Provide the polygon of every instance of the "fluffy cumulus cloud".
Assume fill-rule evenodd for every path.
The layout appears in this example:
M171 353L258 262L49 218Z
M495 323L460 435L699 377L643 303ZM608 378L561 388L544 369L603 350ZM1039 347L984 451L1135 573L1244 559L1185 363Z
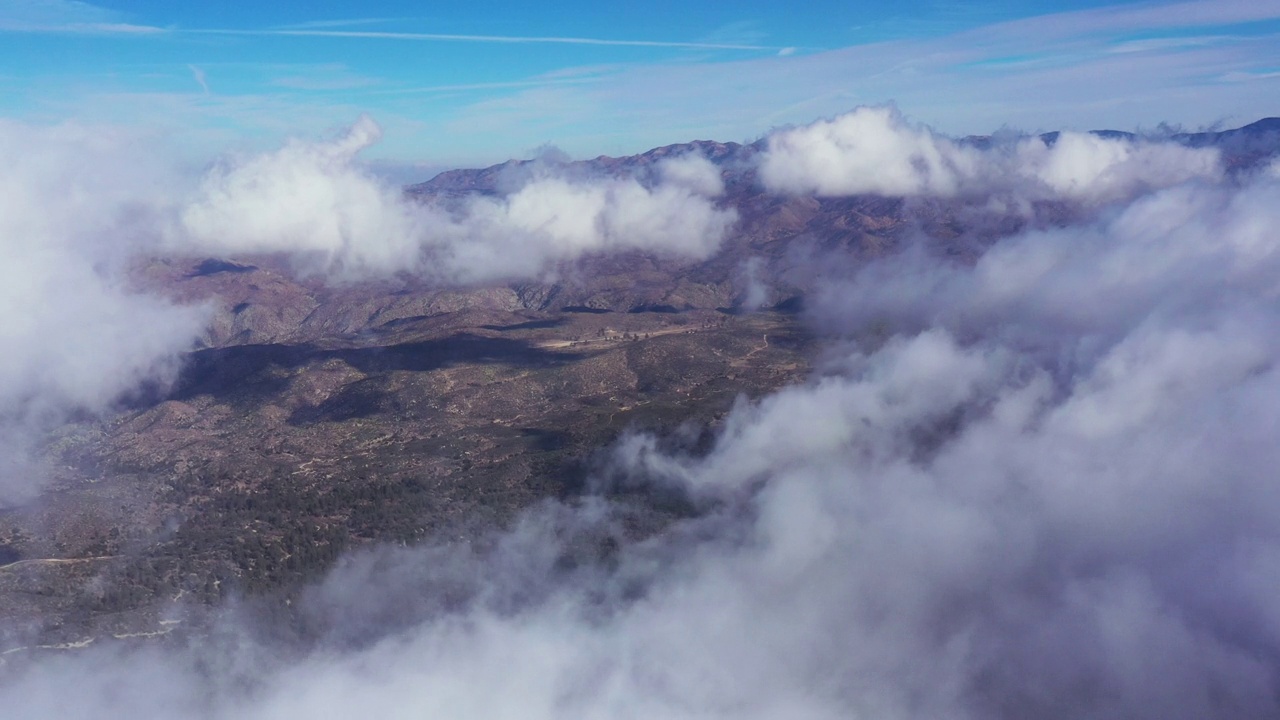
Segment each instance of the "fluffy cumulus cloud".
M1144 190L1180 184L1192 178L1215 179L1221 174L1218 153L1212 149L1192 149L1172 143L1068 132L1048 140L1038 137L994 141L982 146L953 141L924 128L912 126L892 107L863 107L835 118L772 133L760 162L760 177L766 188L776 192L830 196L869 194L891 196L977 197L993 193L1010 194L1029 199L1060 199L1090 202L1103 202L1130 197Z
M1176 143L1104 137L1088 133L1066 132L1058 135L1055 142L1049 144L1040 138L1025 139L1016 144L1011 172L1017 178L1031 180L1048 189L1050 197L1089 201L1102 201L1130 196L1140 190L1172 186L1197 178L1213 180L1221 174L1218 152L1214 149L1182 147ZM995 172L1003 168L997 162Z
M720 170L716 166L697 154L686 154L681 156L665 159L659 164L658 169L661 178L672 185L684 187L705 197L718 197L724 193L724 185Z
M766 152L760 162L760 176L767 188L777 191L824 196L879 194L894 196L929 195L951 196L958 192L962 182L976 175L982 156L977 150L962 147L923 128L911 128L894 108L886 107L864 107L830 120L819 121L807 126L778 132L769 136Z
M504 199L475 198L447 217L433 217L429 236L438 239L426 246L439 265L434 270L469 281L528 274L549 263L606 251L647 250L680 257L707 258L715 251L736 217L734 211L715 208L703 191L716 188L707 178L715 168L701 158L673 161L677 176L649 189L633 178L585 182L550 177L535 179Z
M686 495L699 512L646 541L624 542L625 511L602 501L541 507L484 552L453 548L386 548L350 558L300 602L298 616L323 638L314 651L279 648L236 632L194 648L124 652L103 648L30 666L0 690L0 702L19 715L71 717L423 717L768 718L1273 717L1280 713L1280 618L1273 595L1280 572L1280 444L1280 344L1277 340L1280 183L1263 176L1243 184L1188 184L1155 191L1076 226L1006 237L972 265L915 252L885 259L814 297L814 320L832 347L809 382L736 407L708 452L685 454L642 434L619 441L596 483L652 484ZM587 538L615 548L600 560L560 561ZM79 693L62 691L73 676ZM1104 181L1088 167L1079 176Z
M379 129L367 116L330 143L294 141L275 152L227 161L205 177L196 196L183 211L175 242L228 253L279 252L292 254L300 269L349 280L408 271L446 283L463 283L536 276L557 264L591 253L632 250L652 251L681 257L704 258L713 253L736 218L734 211L716 207L713 199L724 191L716 167L699 156L670 159L659 168L658 181L648 186L633 177L570 179L549 170L533 174L509 193L498 197L471 197L449 207L406 199L400 190L385 184L357 165L356 155L379 138Z
M45 128L0 121L0 255L0 396L0 505L27 498L36 490L38 471L28 463L28 451L35 436L73 411L100 411L144 381L164 378L174 369L177 357L199 332L202 315L199 309L182 308L130 290L123 270L131 253L155 241L147 206L165 188L164 173L139 156L138 139L124 132L67 125Z
M333 270L351 275L384 274L414 268L418 257L414 218L395 190L382 184L354 164L355 154L380 139L381 129L366 115L330 143L293 140L277 151L225 160L203 176L198 191L182 207L179 227L173 239L176 249L185 250L194 244L200 249L227 253L292 252L299 267L311 271Z

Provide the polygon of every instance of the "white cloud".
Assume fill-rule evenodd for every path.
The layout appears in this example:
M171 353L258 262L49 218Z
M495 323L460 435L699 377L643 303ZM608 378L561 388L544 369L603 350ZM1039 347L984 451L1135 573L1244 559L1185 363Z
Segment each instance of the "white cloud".
M773 47L740 43L694 42L655 40L636 40L557 36L510 36L449 34L391 31L333 30L305 29L237 30L227 29L189 29L184 31L193 34L255 36L312 37L347 39L435 42L454 42L496 44L540 44L618 47L642 47L756 51L778 49Z
M891 196L976 196L1012 194L1029 199L1056 198L1089 201L1108 201L1127 197L1147 189L1178 184L1193 178L1216 179L1221 173L1218 152L1213 149L1191 149L1173 143L1111 138L1072 132L1061 133L1051 145L1038 137L1023 138L1015 143L997 142L991 149L979 149L938 135L928 128L909 126L895 109L888 107L862 107L835 118L772 133L760 162L760 177L766 188L779 192L833 196L868 194Z
M1011 170L1020 179L1032 179L1047 187L1052 196L1085 200L1103 200L1127 197L1144 190L1175 185L1197 178L1215 180L1222 174L1217 149L1206 148L1192 149L1168 142L1107 138L1085 133L1061 132L1053 146L1048 146L1038 138L1026 139L1017 145L1015 165Z
M658 183L650 187L633 178L572 180L542 171L504 197L471 197L452 207L414 202L356 165L355 155L378 139L380 131L370 118L363 118L344 135L331 142L291 142L279 151L233 161L214 170L204 179L199 194L184 210L177 245L192 241L202 248L226 253L291 252L302 269L350 279L410 271L447 284L539 276L557 264L591 253L627 250L644 250L701 259L713 253L736 217L733 211L715 207L711 199L723 191L717 170L703 158L683 157L662 163Z
M230 160L212 169L202 180L197 196L180 213L183 232L173 240L177 250L193 242L198 248L226 253L295 252L300 266L312 270L332 270L352 276L414 268L418 246L414 238L414 223L408 207L392 188L384 185L352 163L358 152L379 139L381 131L372 120L365 116L333 142L306 142L294 140L275 152Z
M926 130L908 127L896 110L888 107L864 107L831 120L819 121L804 127L776 132L769 136L767 149L760 162L760 176L768 189L799 194L813 193L822 196L869 194L903 196L924 194L950 196L959 192L962 181L976 175L980 156L976 150L961 147Z
M1134 30L1149 31L1154 28L1219 27L1261 22L1280 18L1280 3L1270 0L1255 2L1248 0L1189 0L1184 2L1162 3L1126 3L1085 10L1052 14L1041 17L1005 23L995 26L1013 31L1042 30L1048 25L1059 33L1121 33Z
M1265 299L1280 290L1273 278L1280 269L1280 259L1270 227L1280 222L1275 181L1263 178L1239 188L1186 184L1141 197L1108 219L1023 234L997 243L968 270L940 263L923 252L910 252L864 269L856 282L833 282L824 292L823 321L845 330L887 322L897 328L917 330L938 325L966 338L998 325L1005 340L1065 358L1098 352L1144 319L1170 312L1223 312L1224 303L1237 301L1239 293Z
M38 474L24 464L28 441L73 410L101 411L145 380L161 378L174 370L177 356L199 333L203 313L130 291L123 271L129 255L149 242L145 203L151 203L157 190L146 159L128 133L69 125L44 128L0 121L0 233L0 346L0 450L13 465L0 471L0 503L23 499L36 489Z
M99 6L75 0L0 0L0 19L7 21L33 23L91 23L110 22L116 18L116 14Z
M166 32L163 28L120 22L120 13L95 5L75 0L0 0L0 32L80 34L115 35L152 35Z
M660 176L666 182L686 187L698 194L707 197L718 197L724 193L724 185L720 169L699 155L690 153L685 155L664 160L658 166Z
M204 70L194 65L187 65L192 74L193 78L200 87L203 93L207 95L211 92L207 80L207 76Z
M697 259L713 254L737 217L735 211L715 208L702 191L720 189L709 181L711 165L704 160L681 160L672 172L662 172L665 181L649 189L634 179L573 181L552 177L534 179L510 195L500 199L473 198L444 225L436 225L437 235L445 240L427 245L437 259L437 266L429 271L466 282L506 277L536 275L555 261L575 259L585 254L611 251L642 250Z

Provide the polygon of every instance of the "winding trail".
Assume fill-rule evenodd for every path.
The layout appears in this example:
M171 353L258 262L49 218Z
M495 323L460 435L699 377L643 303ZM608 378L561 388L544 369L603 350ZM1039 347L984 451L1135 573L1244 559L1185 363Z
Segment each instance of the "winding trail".
M754 348L746 354L732 362L736 366L740 366L748 361L755 354L769 348L768 335L766 333L762 335L762 344L758 347Z
M761 351L769 348L768 335L766 333L762 335L762 345L752 350L743 357L744 360Z

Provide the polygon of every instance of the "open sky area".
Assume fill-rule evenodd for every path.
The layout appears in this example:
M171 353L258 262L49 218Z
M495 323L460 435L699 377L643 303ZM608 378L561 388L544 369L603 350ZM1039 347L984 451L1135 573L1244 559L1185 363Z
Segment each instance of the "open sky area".
M35 123L73 121L152 127L197 150L277 144L286 135L321 136L368 113L384 128L384 141L367 153L371 159L437 166L499 162L550 143L576 157L628 153L691 139L750 140L777 126L807 122L861 105L894 102L909 118L954 135L988 133L1005 126L1026 130L1154 127L1162 121L1187 127L1243 124L1280 111L1280 0L1224 0L1169 3L1060 2L814 2L663 0L622 4L577 0L548 4L491 0L452 3L320 1L184 3L150 0L0 0L0 116Z

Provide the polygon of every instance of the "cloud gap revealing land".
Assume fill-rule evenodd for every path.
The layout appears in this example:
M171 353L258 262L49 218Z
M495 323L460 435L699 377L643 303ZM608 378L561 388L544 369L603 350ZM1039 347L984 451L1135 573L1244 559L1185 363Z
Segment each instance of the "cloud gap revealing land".
M0 129L0 636L0 704L15 717L175 717L1248 718L1280 715L1280 483L1280 334L1280 119L1196 132L1051 132L952 137L910 120L893 106L863 106L742 143L705 140L577 162L554 152L398 187L359 158L384 132L366 115L342 132L224 156L197 168L165 153L146 130L4 121Z

